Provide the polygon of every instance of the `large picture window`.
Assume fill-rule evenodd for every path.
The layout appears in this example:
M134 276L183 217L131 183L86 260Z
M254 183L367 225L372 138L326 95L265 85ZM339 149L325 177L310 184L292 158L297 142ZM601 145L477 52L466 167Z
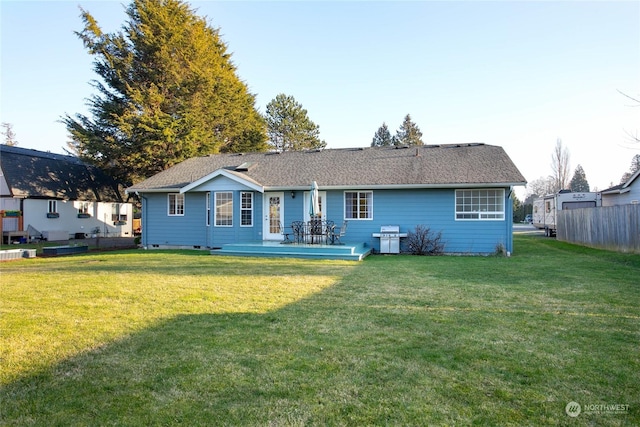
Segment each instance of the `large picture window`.
M373 191L362 191L360 192L345 192L345 219L373 219Z
M504 189L469 189L467 190L456 190L456 205L455 210L456 220L504 220L505 216L505 212Z
M240 210L241 220L241 226L249 227L253 225L253 193L249 192L241 192L241 206Z
M185 201L184 194L174 193L168 194L168 216L184 216L184 209Z
M233 226L233 192L215 192L215 225L229 227Z

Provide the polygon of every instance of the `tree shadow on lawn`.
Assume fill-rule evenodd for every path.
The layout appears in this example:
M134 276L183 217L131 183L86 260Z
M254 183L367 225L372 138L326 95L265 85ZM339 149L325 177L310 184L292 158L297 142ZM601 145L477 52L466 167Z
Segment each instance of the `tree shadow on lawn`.
M553 313L522 310L492 310L498 305L488 304L469 310L442 287L429 289L429 280L412 286L407 276L398 282L369 272L362 279L361 268L387 269L390 263L404 263L402 256L393 260L374 259L353 269L340 283L267 313L181 314L98 348L88 350L41 371L26 375L0 389L0 425L381 425L467 424L506 425L570 423L564 410L567 402L636 404L638 395L638 364L627 364L624 355L637 350L632 325L636 320L559 316ZM632 406L628 414L611 417L593 416L580 419L603 425L640 421L640 409ZM229 259L214 274L225 274L242 268ZM599 348L604 336L618 350ZM288 274L293 274L298 263L286 263ZM283 274L282 266L265 268ZM433 268L432 260L419 261ZM314 267L324 263L312 261Z
M576 354L589 349L576 346L580 336L566 336L567 347L559 349L539 338L492 332L515 319L470 312L416 312L370 307L363 310L358 304L334 304L333 288L267 314L213 314L181 315L160 322L140 332L60 362L48 369L21 378L0 389L1 424L11 425L357 425L398 424L409 425L470 423L493 424L554 424L565 422L564 405L575 397L572 382L583 375L593 378L594 384L578 383L588 389L605 380L608 373L580 373L580 368L564 361L558 352L574 352L568 358L584 357ZM625 421L640 417L636 407ZM541 326L533 321L528 331L532 334Z

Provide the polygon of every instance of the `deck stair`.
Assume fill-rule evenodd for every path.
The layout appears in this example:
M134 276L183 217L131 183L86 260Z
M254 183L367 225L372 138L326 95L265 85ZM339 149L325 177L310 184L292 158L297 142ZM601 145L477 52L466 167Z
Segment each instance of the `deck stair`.
M371 248L364 243L347 243L342 245L298 244L294 243L290 244L270 241L260 241L256 242L226 244L218 249L213 249L209 252L213 255L242 256L268 257L306 258L319 259L348 260L360 261L371 253Z

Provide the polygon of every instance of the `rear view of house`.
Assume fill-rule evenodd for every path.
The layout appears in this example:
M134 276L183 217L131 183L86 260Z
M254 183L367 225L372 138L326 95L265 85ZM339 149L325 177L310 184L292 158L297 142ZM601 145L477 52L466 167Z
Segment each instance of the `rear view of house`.
M475 143L473 144L340 149L282 152L219 154L189 159L127 189L138 194L142 201L143 245L148 248L183 247L214 248L238 242L284 240L280 225L286 227L296 221L310 220L311 184L317 182L319 217L339 225L348 222L348 228L343 241L364 243L376 251L380 250L380 230L391 224L403 236L420 224L441 233L446 252L479 254L495 252L497 246L512 252L512 187L526 184L525 179L501 147Z
M96 168L85 164L75 157L15 147L0 145L0 164L2 175L0 179L0 205L2 233L4 241L19 238L40 237L50 240L66 240L72 237L82 237L95 234L117 237L132 236L133 205L124 202L116 182Z

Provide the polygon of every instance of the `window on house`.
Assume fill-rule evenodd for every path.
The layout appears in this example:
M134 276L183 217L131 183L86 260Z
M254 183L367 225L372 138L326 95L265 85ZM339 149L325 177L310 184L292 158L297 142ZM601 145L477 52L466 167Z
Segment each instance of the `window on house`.
M210 223L211 215L211 192L207 192L206 195L206 226L210 226L211 222Z
M456 220L504 220L505 216L504 189L475 189L471 190L456 190Z
M57 200L49 200L48 203L48 213L58 213L57 204Z
M249 192L241 192L241 208L240 212L241 216L241 226L245 226L248 227L253 226L253 193Z
M229 227L233 226L233 192L216 192L215 195L215 226L224 226Z
M127 221L126 205L124 204L115 203L113 204L112 205L112 215L111 219L113 222L122 221Z
M168 216L184 216L184 207L185 201L184 194L174 193L168 194Z
M360 192L345 192L345 219L373 219L373 208L372 210L373 195L373 191L364 191Z
M78 214L89 214L90 207L90 203L88 202L79 202L78 209Z

